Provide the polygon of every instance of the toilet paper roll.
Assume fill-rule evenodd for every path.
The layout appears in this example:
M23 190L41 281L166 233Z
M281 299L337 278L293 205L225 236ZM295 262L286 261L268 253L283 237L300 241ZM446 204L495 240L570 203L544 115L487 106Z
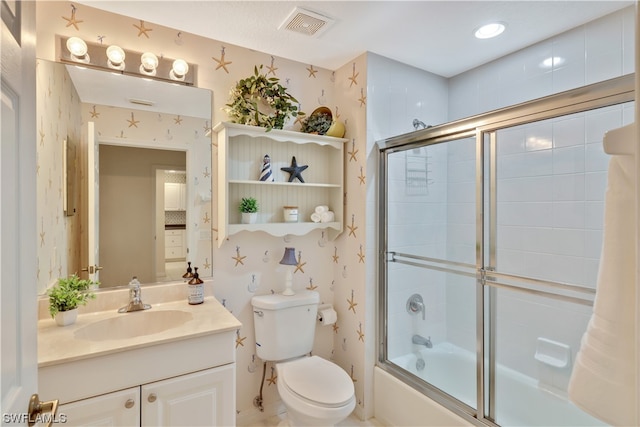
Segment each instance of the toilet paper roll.
M337 320L337 315L336 311L332 308L323 308L325 309L320 309L318 312L318 318L319 322L323 325L333 325Z

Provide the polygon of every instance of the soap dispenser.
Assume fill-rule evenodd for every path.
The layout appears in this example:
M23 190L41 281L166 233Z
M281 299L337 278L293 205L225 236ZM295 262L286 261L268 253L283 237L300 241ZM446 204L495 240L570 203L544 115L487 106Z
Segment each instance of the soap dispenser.
M192 279L188 283L189 292L188 293L188 303L192 305L200 304L204 302L204 288L203 281L199 277L198 271L198 267L195 267L195 272Z
M188 265L186 273L182 276L185 280L186 281L194 277L191 266L191 262L188 262Z

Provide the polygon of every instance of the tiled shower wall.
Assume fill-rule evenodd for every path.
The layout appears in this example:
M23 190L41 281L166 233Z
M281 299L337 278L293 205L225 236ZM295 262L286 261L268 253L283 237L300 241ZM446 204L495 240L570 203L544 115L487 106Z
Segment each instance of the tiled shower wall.
M602 136L606 130L621 126L633 120L633 105L609 108L501 131L498 135L498 227L498 263L502 271L590 286L594 286L601 241L602 212L608 156L602 152ZM426 122L432 124L459 119L634 72L634 7L617 12L452 78L448 80L448 100L438 102L448 105L448 118ZM428 195L408 197L405 190L404 159L397 155L390 166L391 175L388 192L394 201L393 208L403 212L391 226L397 238L393 249L410 248L418 235L429 243L422 251L428 252L441 237L442 231L438 226L446 224L446 256L453 260L475 264L475 142L469 140L455 142L439 149L433 146L428 151L432 180ZM432 336L433 342L448 341L475 352L475 289L471 280L435 272L413 274L402 266L392 265L395 282L389 296L390 325L389 358L412 351L410 336L414 332ZM499 292L497 337L499 362L534 377L538 369L534 357L537 338L542 336L571 344L574 356L591 308L538 298L525 297L509 292ZM377 111L370 101L372 111L368 117L368 128L376 130L375 139L412 131L406 127L385 134L383 111ZM406 314L406 300L414 292L421 292L427 306L426 321ZM565 58L550 68L542 68L543 60L552 56ZM410 122L406 117L394 117L394 123L408 126ZM369 74L374 77L376 68L369 63ZM388 90L392 92L397 89L391 83ZM369 89L370 100L376 94ZM430 104L439 104L432 97Z
M497 194L498 198L497 263L498 271L543 279L595 287L602 237L603 208L608 156L602 150L602 139L605 132L633 121L633 105L626 104L498 131ZM449 115L452 120L620 76L634 71L634 8L627 8L453 78L450 82ZM499 290L496 302L496 337L498 362L536 378L540 368L534 358L538 336L570 345L574 358L591 312L590 307ZM474 351L475 310L455 287L447 295L446 313L449 330L447 340ZM468 233L475 219L452 226L460 217L460 209L472 213L474 200L470 199L467 207L453 205L451 198L458 194L450 190L448 194L448 252L451 257L456 245L475 241ZM457 156L449 156L449 182L472 181L468 168L451 167L463 160ZM540 66L547 57L560 57L565 61L551 68ZM469 146L466 157L473 156L474 147ZM448 286L457 282L449 276Z

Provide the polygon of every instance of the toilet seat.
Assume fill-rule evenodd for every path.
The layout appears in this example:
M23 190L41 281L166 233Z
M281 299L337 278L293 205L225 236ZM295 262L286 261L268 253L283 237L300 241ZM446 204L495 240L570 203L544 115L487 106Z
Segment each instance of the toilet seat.
M300 399L316 406L331 408L338 408L349 404L354 398L354 389L353 382L349 376L342 368L331 362L316 356L299 358L289 362L279 363L277 367L279 378L278 382L294 395Z

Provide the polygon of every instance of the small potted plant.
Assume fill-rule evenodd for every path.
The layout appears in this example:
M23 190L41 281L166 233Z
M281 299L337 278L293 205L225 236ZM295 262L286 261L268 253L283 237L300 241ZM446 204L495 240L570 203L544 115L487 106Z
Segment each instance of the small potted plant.
M258 209L258 204L256 199L252 197L248 197L246 198L242 198L239 206L239 210L242 214L242 224L252 224L256 222Z
M100 283L87 279L80 279L77 275L73 274L67 278L59 278L57 283L48 291L49 301L49 312L59 326L65 326L74 323L77 317L78 307L87 304L88 301L95 298L95 294L92 292L91 288Z

